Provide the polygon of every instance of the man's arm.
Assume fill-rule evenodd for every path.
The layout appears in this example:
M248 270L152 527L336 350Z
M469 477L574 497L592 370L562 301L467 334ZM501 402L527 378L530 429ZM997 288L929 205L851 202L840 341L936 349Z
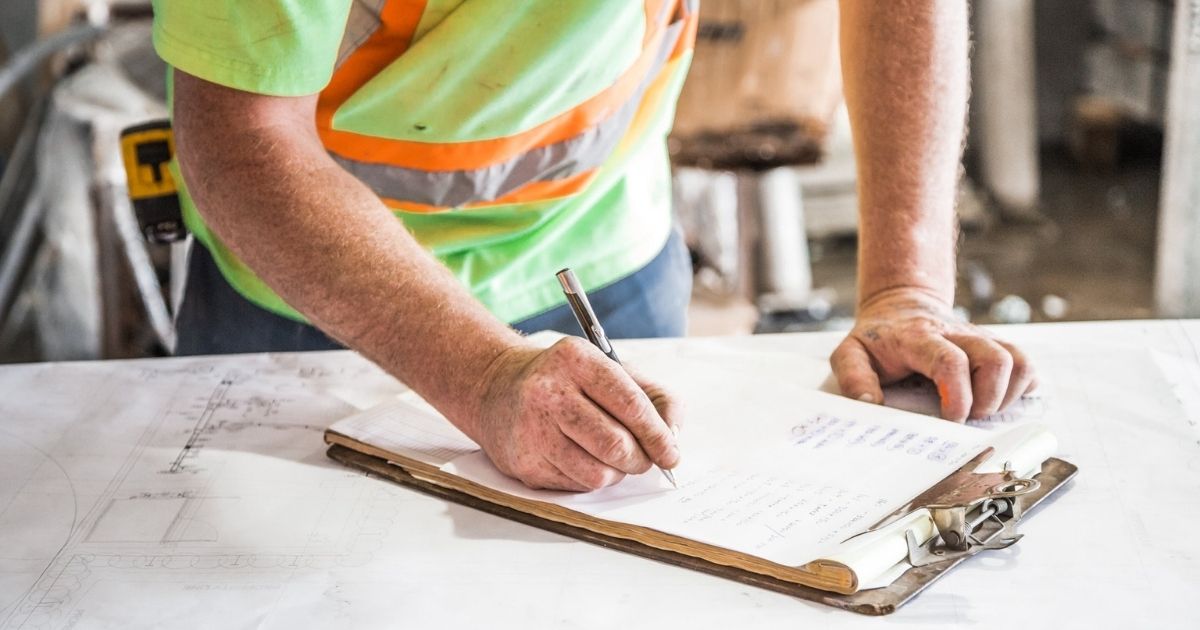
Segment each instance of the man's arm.
M967 3L960 0L841 0L841 34L845 97L851 118L859 178L860 215L857 325L830 358L841 389L847 396L882 403L881 385L919 372L937 383L945 419L980 418L1008 405L1034 386L1033 370L1020 350L983 330L954 320L956 218L954 205L965 122L968 87L968 36Z
M314 129L315 96L292 98L263 96L221 87L176 70L174 124L179 162L189 189L210 228L282 298L325 332L358 351L410 386L483 447L503 471L533 486L579 490L613 484L626 473L644 472L652 462L669 469L677 460L669 398L650 383L639 383L599 351L579 339L565 340L544 352L532 346L478 303L440 263L421 247L370 189L339 167L326 153Z

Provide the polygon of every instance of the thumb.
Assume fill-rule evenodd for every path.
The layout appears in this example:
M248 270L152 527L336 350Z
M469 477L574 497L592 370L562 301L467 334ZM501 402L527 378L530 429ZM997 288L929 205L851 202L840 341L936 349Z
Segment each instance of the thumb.
M865 402L880 404L884 401L878 375L873 368L869 353L858 339L848 336L835 350L831 355L830 362L840 390L844 396Z

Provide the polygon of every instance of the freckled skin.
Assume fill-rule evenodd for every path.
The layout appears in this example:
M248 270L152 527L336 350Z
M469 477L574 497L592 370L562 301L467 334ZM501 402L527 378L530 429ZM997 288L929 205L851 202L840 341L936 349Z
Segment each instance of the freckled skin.
M968 77L967 3L956 0L842 0L840 4L842 55L846 102L851 119L858 172L860 211L857 323L830 359L842 393L856 399L882 403L881 381L888 384L916 372L937 382L943 418L957 421L992 414L1035 386L1032 368L1020 350L982 329L955 321L952 315L956 230L954 204L965 125Z
M645 473L653 463L668 469L677 465L680 455L674 439L678 418L674 403L658 386L629 373L585 341L575 337L562 339L547 351L528 350L511 353L495 364L488 377L495 385L484 394L481 422L472 436L484 448L501 471L535 488L586 490L602 488L618 482L627 474Z
M624 474L646 471L650 460L670 469L679 458L671 428L679 421L674 402L659 386L632 375L581 339L567 340L543 351L489 313L404 227L374 193L332 161L313 129L316 96L290 98L263 96L230 89L175 71L175 126L177 154L190 191L210 228L276 292L327 334L359 352L413 388L481 446L503 471L534 487L587 491L617 482Z
M882 402L881 384L895 383L917 372L935 381L940 398L942 418L955 421L989 416L1037 386L1031 363L1018 348L975 326L958 322L942 313L949 310L935 296L907 289L882 293L860 307L857 325L833 353L831 362L843 393L858 400L867 395L871 402Z

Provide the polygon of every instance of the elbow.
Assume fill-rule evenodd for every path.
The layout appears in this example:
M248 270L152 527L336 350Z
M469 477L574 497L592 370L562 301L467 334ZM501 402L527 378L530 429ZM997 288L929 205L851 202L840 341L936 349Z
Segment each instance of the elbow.
M277 170L283 165L294 163L297 156L309 154L325 157L314 126L316 97L276 97L252 93L215 84L174 69L173 122L176 160L188 192L203 217L212 223L221 223L222 213L236 212L237 207L273 181L287 177Z

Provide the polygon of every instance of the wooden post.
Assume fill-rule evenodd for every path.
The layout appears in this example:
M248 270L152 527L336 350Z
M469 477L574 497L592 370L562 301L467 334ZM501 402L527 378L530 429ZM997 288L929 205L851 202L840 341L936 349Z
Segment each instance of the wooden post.
M1200 317L1200 0L1176 0L1173 24L1165 131L1165 145L1161 190L1156 275L1156 305L1159 316L1167 317Z

